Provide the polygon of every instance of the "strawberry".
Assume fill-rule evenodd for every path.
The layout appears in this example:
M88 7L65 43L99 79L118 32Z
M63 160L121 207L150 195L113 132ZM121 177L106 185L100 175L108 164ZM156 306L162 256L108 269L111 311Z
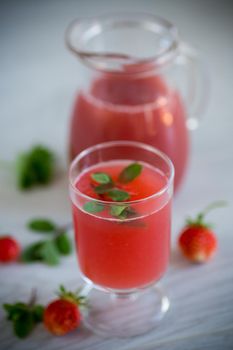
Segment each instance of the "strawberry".
M178 243L181 250L184 256L189 260L196 263L202 263L207 261L213 256L217 249L217 239L214 233L211 229L211 225L206 223L204 220L205 215L214 208L219 207L225 205L225 202L217 202L210 205L197 215L196 219L188 219L185 227L181 233L179 237Z
M66 290L62 285L58 294L59 298L51 302L46 308L44 313L44 317L43 321L46 328L53 334L59 336L64 335L72 331L77 328L80 324L81 320L81 314L78 306L85 306L86 302L85 297L79 295L79 291L75 293L70 292Z
M12 262L17 260L20 254L21 249L19 244L13 237L9 236L4 236L0 237L0 262L5 263L7 263Z

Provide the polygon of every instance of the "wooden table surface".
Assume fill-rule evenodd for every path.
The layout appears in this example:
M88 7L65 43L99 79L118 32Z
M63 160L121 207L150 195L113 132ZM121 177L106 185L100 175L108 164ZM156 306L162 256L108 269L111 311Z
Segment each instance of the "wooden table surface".
M133 6L135 10L156 13L177 23L184 38L202 51L212 77L212 87L209 109L201 126L192 136L192 155L186 181L174 200L173 223L170 267L162 282L170 297L171 308L159 327L146 335L129 339L102 339L83 327L71 334L60 338L53 337L44 330L41 324L27 340L18 340L12 333L11 327L0 307L0 350L7 350L76 350L145 350L149 349L164 350L227 350L233 349L233 231L232 209L233 189L232 179L233 161L233 145L233 80L232 7L229 2L192 1L119 1L115 3L104 1L50 1L46 2L22 1L6 1L0 3L0 37L1 41L0 70L1 101L0 106L0 159L12 160L17 152L37 142L45 143L55 149L61 160L61 175L52 186L24 194L15 189L13 174L2 169L0 173L0 233L13 233L24 245L38 238L25 228L26 221L35 216L47 216L62 224L71 220L67 188L65 153L68 118L78 79L78 62L64 49L63 32L68 22L76 16L92 15L113 10L130 10ZM26 265L14 264L0 267L0 302L13 302L17 300L27 300L32 286L37 288L39 301L45 303L51 300L59 284L64 283L67 287L76 288L81 282L75 254L65 259L59 267L47 267L40 264ZM217 199L225 199L229 203L227 208L216 210L208 216L214 222L219 241L219 247L216 257L208 264L200 266L191 265L182 258L176 248L176 238L187 214L193 214L210 202Z

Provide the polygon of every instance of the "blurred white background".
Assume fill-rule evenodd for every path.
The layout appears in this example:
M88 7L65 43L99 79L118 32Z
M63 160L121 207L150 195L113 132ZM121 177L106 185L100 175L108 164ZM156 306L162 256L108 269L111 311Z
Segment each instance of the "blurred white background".
M233 188L232 181L233 159L233 7L232 1L198 0L194 1L180 0L96 0L61 0L21 1L4 0L0 2L0 160L12 160L18 152L36 143L43 143L54 148L63 161L64 169L66 165L68 126L73 101L80 82L79 67L77 60L66 48L64 42L64 32L70 21L77 17L89 16L118 11L140 11L152 13L166 18L177 25L182 39L197 48L207 65L211 78L211 90L208 110L199 129L192 133L192 155L186 179L175 200L173 220L173 240L184 222L185 215L195 213L212 201L218 199L226 199L229 203L228 207L210 214L210 220L215 221L220 242L220 248L216 260L202 269L189 269L183 264L172 260L171 269L167 282L175 300L171 314L172 321L168 319L167 324L158 332L148 336L148 344L155 344L181 337L174 349L202 349L206 347L192 347L195 343L192 336L206 331L209 335L195 338L198 343L201 338L213 345L211 349L231 349L222 346L225 332L217 335L216 330L229 328L232 323L232 314L230 310L232 303L231 269L232 261L232 210ZM2 169L0 173L0 231L13 233L23 244L33 239L25 227L25 221L34 216L46 216L64 224L70 220L70 208L68 198L66 174L49 188L41 189L24 194L16 189L13 176ZM0 297L1 301L12 301L21 297L26 297L32 285L44 286L41 292L43 300L48 301L59 283L79 279L75 255L64 261L57 274L45 266L14 266L1 268L1 279ZM56 340L39 331L28 343L20 343L13 337L9 324L4 323L5 330L1 333L0 349L47 349L65 349L151 349L156 347L144 347L142 337L138 342L138 347L132 342L130 348L125 341L122 348L109 341L102 347L102 341L84 332L78 334L82 340L81 347L77 346L75 337ZM185 297L183 281L188 279L186 305L182 314ZM214 343L215 335L219 341L219 347ZM185 340L190 329L191 340ZM196 280L201 288L197 291ZM209 292L199 296L200 291ZM213 297L208 297L210 289ZM4 317L1 309L0 314Z

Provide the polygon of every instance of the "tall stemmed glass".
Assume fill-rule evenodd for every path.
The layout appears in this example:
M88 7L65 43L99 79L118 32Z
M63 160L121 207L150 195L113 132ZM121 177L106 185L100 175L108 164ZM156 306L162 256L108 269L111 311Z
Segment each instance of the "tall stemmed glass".
M142 143L127 141L114 141L96 145L85 150L76 157L71 165L69 174L70 188L77 253L81 274L86 286L83 291L88 296L89 306L84 312L84 321L87 326L97 333L106 336L130 337L144 333L155 327L169 308L169 301L167 297L156 284L164 274L167 268L169 257L171 214L171 203L173 191L174 168L168 157L157 149ZM107 188L105 192L93 194L93 174L103 173L103 169L110 171L127 167L131 164L139 164L143 169L137 179L133 180L132 184L123 184L121 190L129 189L134 194L126 199L117 197L106 197L106 192L111 184L105 184ZM133 199L137 191L143 193L140 199ZM108 177L103 177L101 181L107 181ZM149 195L148 189L154 189Z

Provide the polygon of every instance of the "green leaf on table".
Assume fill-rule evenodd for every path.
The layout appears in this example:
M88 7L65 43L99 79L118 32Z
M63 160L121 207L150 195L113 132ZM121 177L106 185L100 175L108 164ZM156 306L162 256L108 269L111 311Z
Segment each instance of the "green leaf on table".
M116 188L111 190L107 193L108 197L109 197L114 201L124 201L129 199L130 197L129 193L125 191L117 189L118 188Z
M41 305L35 305L32 310L33 314L34 321L37 323L38 323L43 321L44 307Z
M112 189L114 188L114 184L112 183L108 183L106 184L102 184L95 187L94 186L94 191L98 194L103 194L107 193Z
M34 169L31 165L30 163L30 159L27 154L22 154L17 155L16 164L17 184L20 189L25 190L31 188L37 181L37 177Z
M41 255L41 247L43 246L44 242L45 241L40 241L35 243L34 243L30 245L23 250L21 255L21 259L23 262L27 262L40 261L42 260Z
M17 336L20 338L24 338L28 336L32 331L35 326L35 324L32 312L28 310L21 313L18 317L18 318L13 321L13 328L16 336Z
M56 246L54 241L50 240L46 240L48 241L44 241L42 245L39 250L39 255L41 256L41 260L45 263L52 266L57 265L59 264L60 260L59 253Z
M55 265L59 264L60 260L60 255L69 255L72 251L72 245L68 235L66 231L70 225L62 226L56 225L52 220L41 218L35 218L27 223L28 228L36 232L45 233L49 233L50 235L49 239L40 240L27 246L21 253L21 261L29 263L39 261L45 263L49 265ZM94 207L90 208L90 205L87 205L87 209L94 210ZM97 206L96 210L99 209ZM101 208L102 211L102 205Z
M27 226L30 230L40 232L52 232L56 229L56 225L50 220L46 219L42 219L38 218L39 219L34 219L28 222Z
M91 174L91 178L95 181L100 184L105 184L112 183L112 179L111 178L108 174L100 172L96 172L96 173Z
M27 310L27 305L25 303L17 302L14 304L3 304L3 307L7 313L8 316L7 317L8 320L13 320L17 319L19 315Z
M142 165L136 162L132 163L130 165L123 169L119 176L118 180L122 183L126 183L130 182L136 178L138 176L139 176L142 170Z
M60 254L65 255L69 255L72 251L72 245L70 240L66 232L62 233L60 233L55 239L55 244Z
M103 205L95 202L86 202L83 207L83 208L86 212L93 213L97 213L103 211L104 207Z
M22 253L21 258L22 261L26 262L41 261L49 265L55 265L59 264L60 259L59 258L59 253L53 240L43 240L45 241L40 241L32 244L27 247Z
M30 304L30 302L27 304L21 302L17 302L13 304L3 304L3 307L7 313L7 319L13 322L13 327L15 335L19 337L20 338L24 338L29 335L37 323L42 322L43 318L44 308L42 305L38 305Z
M54 175L55 171L55 158L53 153L47 148L41 145L37 145L30 149L29 151L19 154L16 159L16 169L17 183L19 188L23 190L29 189L36 185L44 184L48 184L52 179Z
M46 184L49 183L53 176L54 172L54 164L55 158L53 154L49 149L39 145L37 146L36 146L31 150L29 154L31 162L32 165L37 175L37 182L42 184Z

